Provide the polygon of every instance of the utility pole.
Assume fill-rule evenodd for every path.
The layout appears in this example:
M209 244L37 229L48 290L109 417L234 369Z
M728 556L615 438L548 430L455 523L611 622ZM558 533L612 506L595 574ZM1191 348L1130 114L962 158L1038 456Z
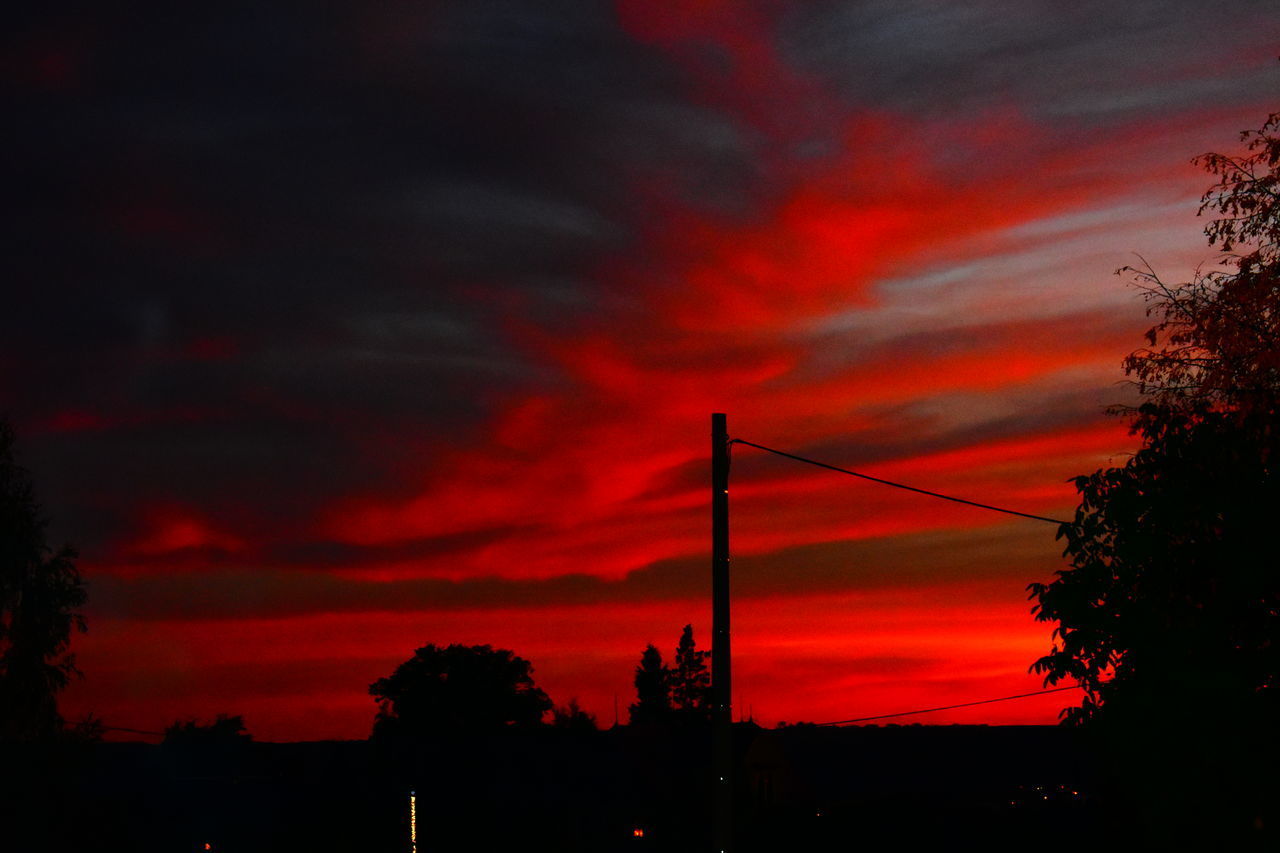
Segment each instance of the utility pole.
M726 414L712 413L712 584L713 604L712 645L713 751L713 819L714 851L728 853L732 848L732 726L731 683L728 494L729 460L729 444Z

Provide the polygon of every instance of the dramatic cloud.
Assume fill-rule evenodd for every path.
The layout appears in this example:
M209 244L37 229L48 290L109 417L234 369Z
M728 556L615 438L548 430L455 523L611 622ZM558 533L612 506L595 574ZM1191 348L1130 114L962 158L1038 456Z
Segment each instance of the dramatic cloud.
M1206 178L1187 162L1274 110L1280 18L1266 2L1037 5L926 2L562 2L335 3L315 11L234 2L197 10L155 4L26 14L4 39L14 222L10 306L0 314L0 409L13 419L59 536L79 544L90 589L90 633L77 642L85 679L67 695L71 713L93 709L114 725L158 727L178 716L243 713L260 737L363 737L372 711L365 687L425 642L486 642L515 648L558 702L575 695L604 721L630 700L630 673L646 641L670 647L687 621L709 642L707 491L708 413L726 411L734 435L893 479L1058 518L1073 511L1070 477L1122 459L1134 442L1103 407L1133 401L1117 367L1147 324L1139 298L1109 273L1142 252L1175 278L1211 258L1193 211ZM742 698L762 721L850 717L1037 689L1026 668L1049 639L1028 614L1023 588L1061 566L1053 528L872 486L736 446L733 473L736 622ZM1053 696L939 719L1048 722L1062 702Z

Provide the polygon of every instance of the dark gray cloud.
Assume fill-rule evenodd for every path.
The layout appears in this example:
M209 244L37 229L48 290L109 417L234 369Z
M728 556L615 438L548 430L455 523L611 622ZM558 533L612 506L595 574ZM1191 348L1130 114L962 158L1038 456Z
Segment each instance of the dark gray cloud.
M442 449L482 440L488 417L515 393L555 387L565 380L511 328L515 324L554 336L607 314L620 337L685 334L626 319L646 309L632 289L647 258L629 255L662 220L664 199L745 221L770 189L758 131L707 105L680 62L620 31L609 5L586 0L540 3L460 1L389 6L345 2L317 7L236 2L198 8L155 3L69 5L15 19L5 39L11 131L6 136L13 218L9 310L0 312L0 412L15 417L56 522L90 553L138 530L140 510L179 501L195 504L221 525L285 551L302 547L299 530L336 496L374 493L392 502L420 491ZM1226 8L1191 3L1079 4L815 3L792 6L777 28L787 62L841 93L850 112L866 103L931 117L1009 100L1037 116L1102 120L1109 109L1131 115L1215 99L1220 80L1232 80L1232 97L1255 97L1261 77L1241 80L1230 49L1264 44L1275 17L1268 3L1239 1ZM1038 396L1036 411L934 430L928 436L852 434L861 464L1067 422L1084 390ZM1002 329L952 327L861 346L851 329L806 343L820 355L787 381L819 378L834 365L967 350ZM1192 75L1203 84L1162 88L1164 64ZM656 491L701 479L692 469L668 474ZM887 423L926 412L885 411ZM1080 317L1063 317L1056 327L1063 336ZM673 286L656 274L646 286Z
M485 578L462 581L435 579L364 581L353 575L282 568L170 571L130 578L107 575L91 580L91 616L95 619L229 619L331 612L354 613L388 611L425 612L514 607L518 608L699 599L707 594L709 564L701 557L664 560L615 581L574 573L543 580ZM784 549L773 554L734 557L734 599L745 602L790 595L923 588L946 582L1002 586L1010 596L1020 595L1026 581L1053 569L1045 546L1054 533L1024 522L981 530L932 532L916 536L909 542L881 539L820 543ZM366 557L335 545L332 552L309 564L312 569L338 556L356 566ZM435 543L433 554L473 543ZM397 556L409 556L425 546L405 546ZM372 553L382 559L393 555L375 548Z
M219 511L247 503L266 516L304 515L326 494L396 489L433 444L470 439L496 403L514 391L555 384L558 376L509 334L511 319L552 332L591 317L614 298L600 269L648 227L640 186L696 206L741 211L750 205L751 141L728 117L687 102L682 70L619 31L607 6L590 2L457 2L374 8L359 2L312 7L232 2L202 8L148 3L72 8L15 22L4 52L23 72L7 90L14 246L10 266L10 310L0 313L0 408L19 420L31 465L42 472L46 494L90 541L113 522L101 516L106 494L129 482L127 502L177 495ZM47 422L91 412L95 427L65 435L45 434Z
M936 0L833 0L795 7L782 26L782 40L789 60L833 83L849 99L915 115L960 115L999 106L1015 107L1039 119L1066 119L1087 124L1145 115L1158 118L1172 111L1230 102L1252 104L1275 91L1274 47L1280 37L1280 16L1270 0L1239 0L1211 5L1190 0L1143 0L1120 3L1098 0L1070 3L994 1L955 3ZM1164 85L1172 78L1187 78L1187 85ZM1242 78L1239 71L1252 68L1254 75Z

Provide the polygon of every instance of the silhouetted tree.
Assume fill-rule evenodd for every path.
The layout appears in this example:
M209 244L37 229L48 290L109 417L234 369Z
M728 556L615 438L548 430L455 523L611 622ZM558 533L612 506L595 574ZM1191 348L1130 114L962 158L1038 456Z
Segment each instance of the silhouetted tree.
M1125 409L1142 447L1125 465L1076 478L1080 501L1073 523L1060 528L1070 563L1052 583L1029 585L1037 620L1057 622L1052 650L1033 664L1049 684L1076 678L1086 689L1080 706L1064 711L1064 722L1098 724L1116 748L1149 773L1132 787L1161 792L1146 799L1164 826L1180 824L1197 809L1213 816L1200 825L1213 834L1234 821L1237 829L1261 821L1252 772L1275 758L1280 686L1280 573L1276 568L1275 520L1280 512L1280 411L1280 139L1276 135L1280 114L1272 114L1260 130L1244 134L1248 153L1237 158L1212 153L1196 159L1220 180L1203 196L1201 210L1221 214L1205 231L1224 252L1223 269L1197 274L1191 282L1169 285L1151 269L1126 269L1144 290L1157 323L1146 333L1149 346L1128 356L1124 366L1145 399L1137 409Z
M634 682L637 693L637 702L629 707L630 723L635 724L647 724L663 722L669 719L672 711L671 698L671 671L663 662L660 651L653 644L649 644L643 652L639 666L635 670Z
M576 698L571 698L566 706L558 706L552 709L552 725L556 728L571 731L597 731L597 721L595 715L581 709Z
M546 694L533 683L531 663L505 649L495 649L488 645L466 646L455 644L444 647L429 644L418 650L389 677L379 679L370 686L369 693L380 703L373 730L374 737L393 735L423 735L437 732L498 730L510 727L525 728L539 725L553 705Z
M72 629L86 630L80 609L87 597L75 562L77 553L68 546L55 551L46 542L47 519L35 497L30 475L16 463L13 452L14 434L9 425L0 420L0 739L43 739L59 733L64 728L56 706L56 693L66 686L71 675L77 672L73 656L68 652Z
M1149 270L1135 272L1159 321L1146 335L1151 347L1133 352L1124 365L1147 399L1137 410L1125 410L1143 446L1125 465L1075 479L1081 498L1074 523L1060 529L1071 564L1052 584L1030 584L1037 619L1058 622L1053 650L1033 665L1051 685L1066 677L1080 680L1087 688L1083 704L1067 713L1069 722L1083 722L1132 696L1178 696L1178 703L1273 702L1280 670L1280 573L1275 572L1273 521L1280 507L1276 462L1280 457L1277 403L1280 398L1280 139L1274 135L1280 115L1275 113L1258 132L1246 133L1250 155L1234 158L1212 153L1196 159L1221 178L1205 195L1201 208L1223 214L1206 229L1212 243L1229 250L1252 241L1250 252L1226 256L1227 269L1200 275L1184 285L1167 285Z
M176 721L165 729L163 743L167 745L191 745L228 746L249 743L252 739L252 735L248 733L241 715L218 714L214 722L205 724L192 719Z
M75 722L64 728L64 733L67 738L74 743L89 744L96 744L103 740L106 730L104 720L90 712Z
M710 653L696 648L691 624L687 624L683 630L675 653L674 668L671 673L671 695L674 708L686 718L705 719L710 720L711 713L710 690L711 681L706 661Z

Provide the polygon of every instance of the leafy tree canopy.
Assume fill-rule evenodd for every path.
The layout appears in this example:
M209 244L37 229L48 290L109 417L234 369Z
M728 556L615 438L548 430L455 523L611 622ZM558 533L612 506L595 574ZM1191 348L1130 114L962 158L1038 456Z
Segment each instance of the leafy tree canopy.
M662 722L669 718L672 709L670 684L671 678L671 671L663 662L661 653L655 645L649 643L643 652L640 663L635 670L634 682L637 693L637 701L629 707L630 723L635 724L649 724Z
M1218 215L1206 229L1211 244L1226 252L1219 268L1179 284L1166 284L1151 268L1124 268L1144 291L1155 323L1146 335L1148 346L1126 358L1125 368L1146 400L1136 409L1124 409L1142 446L1126 464L1075 479L1081 500L1073 524L1060 528L1070 563L1051 584L1030 584L1037 619L1057 623L1052 650L1032 666L1051 684L1077 678L1086 690L1080 707L1067 709L1064 722L1169 718L1232 725L1273 718L1280 671L1280 576L1275 567L1275 520L1280 510L1278 403L1280 383L1280 115L1272 114L1259 130L1244 133L1245 155L1206 154L1195 160L1219 178L1202 199L1201 211Z
M212 723L200 723L193 719L176 721L165 729L163 744L169 745L193 745L226 746L249 743L253 736L247 732L242 715L233 715L219 714Z
M712 704L710 694L711 678L706 664L711 652L698 650L693 635L692 624L684 626L675 652L674 665L666 665L659 650L652 644L647 646L635 671L634 683L637 691L637 702L630 706L630 719L633 724L710 721Z
M576 732L587 731L594 731L598 729L596 717L580 707L576 698L571 698L566 706L558 706L552 709L552 727L559 729Z
M706 660L711 654L696 648L691 624L687 624L683 630L676 650L674 667L671 680L673 705L676 710L686 716L710 720L712 704L710 695L711 679Z
M506 649L495 649L488 645L467 646L455 644L444 647L429 644L416 650L414 656L399 666L390 677L378 679L368 689L379 705L373 731L375 737L402 735L417 736L443 732L500 730L511 727L527 728L539 725L553 705L546 694L533 683L531 663Z
M77 553L68 546L54 551L45 539L48 522L34 494L30 474L16 463L13 451L14 435L9 425L0 420L0 739L34 740L61 734L64 725L56 706L56 695L77 671L69 648L72 629L86 630L80 609L87 598L75 561Z

